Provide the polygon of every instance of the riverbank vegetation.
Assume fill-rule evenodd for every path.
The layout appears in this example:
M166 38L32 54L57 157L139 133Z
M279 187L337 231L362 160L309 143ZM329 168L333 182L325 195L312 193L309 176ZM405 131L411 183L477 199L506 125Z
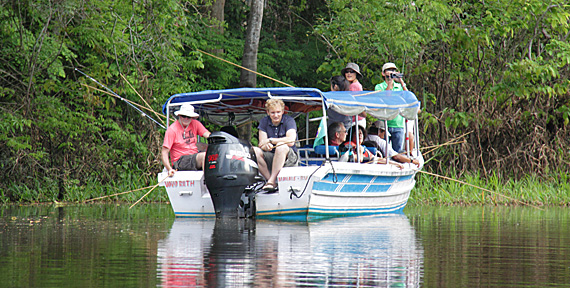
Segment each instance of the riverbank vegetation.
M405 74L407 85L423 103L420 121L422 146L432 146L461 138L462 143L442 147L427 155L426 171L466 181L505 194L510 186L519 200L546 204L567 205L568 186L556 181L555 176L567 179L570 172L570 9L565 1L447 1L290 0L265 2L256 64L258 72L292 85L328 90L328 80L350 62L358 63L364 76L362 84L368 91L381 81L380 69L384 62L395 62ZM79 201L156 184L156 173L162 169L159 156L164 130L116 97L107 93L77 70L87 73L124 98L160 113L162 105L170 95L182 92L239 87L241 69L200 52L207 51L234 63L242 63L251 1L235 0L218 1L178 0L113 1L64 0L60 1L0 0L0 202ZM421 203L462 203L462 193L470 196L473 203L502 203L507 200L456 183L426 175L418 175L418 186L410 201ZM257 77L257 87L283 86L267 78ZM163 124L165 118L147 110L143 111ZM149 200L165 199L151 194Z
M501 177L500 175L494 174L484 178L479 174L467 173L455 181L446 180L442 181L430 175L419 173L417 177L417 183L409 198L409 204L414 205L507 205L538 207L551 206L570 206L570 177L566 171L561 171L544 176L539 176L530 174L517 179Z

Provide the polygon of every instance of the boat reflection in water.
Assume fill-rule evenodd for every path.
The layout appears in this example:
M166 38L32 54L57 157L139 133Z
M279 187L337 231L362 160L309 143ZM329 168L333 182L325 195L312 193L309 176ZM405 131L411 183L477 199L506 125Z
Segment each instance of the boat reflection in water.
M176 219L167 238L158 244L158 268L163 287L292 287L296 286L379 287L397 286L404 287L419 287L423 264L423 250L407 217L402 214L368 217L338 218L314 222L285 222L245 219Z

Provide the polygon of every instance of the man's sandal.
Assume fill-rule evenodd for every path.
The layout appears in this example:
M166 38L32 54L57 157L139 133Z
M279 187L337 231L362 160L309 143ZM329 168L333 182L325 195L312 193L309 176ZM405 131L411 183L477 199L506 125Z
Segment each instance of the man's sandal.
M277 185L273 183L268 183L270 182L266 183L263 187L262 190L264 190L268 192L272 192L277 190Z

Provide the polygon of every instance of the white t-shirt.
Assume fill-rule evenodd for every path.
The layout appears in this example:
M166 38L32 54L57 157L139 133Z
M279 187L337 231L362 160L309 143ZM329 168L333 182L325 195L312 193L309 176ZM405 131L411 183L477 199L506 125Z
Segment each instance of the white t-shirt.
M386 143L385 139L380 138L378 135L368 135L364 141L372 141L378 144L379 149L385 157L386 157ZM388 157L391 157L398 154L392 147L391 145L388 145L389 153Z

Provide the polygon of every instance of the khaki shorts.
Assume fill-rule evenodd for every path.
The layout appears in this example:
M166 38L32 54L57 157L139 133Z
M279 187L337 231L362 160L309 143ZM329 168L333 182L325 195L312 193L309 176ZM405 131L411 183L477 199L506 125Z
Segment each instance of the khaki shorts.
M286 158L284 165L284 167L290 167L297 166L299 158L298 154L290 147L289 146L289 151ZM269 170L271 171L274 155L275 153L271 151L263 151L263 157L266 163Z

